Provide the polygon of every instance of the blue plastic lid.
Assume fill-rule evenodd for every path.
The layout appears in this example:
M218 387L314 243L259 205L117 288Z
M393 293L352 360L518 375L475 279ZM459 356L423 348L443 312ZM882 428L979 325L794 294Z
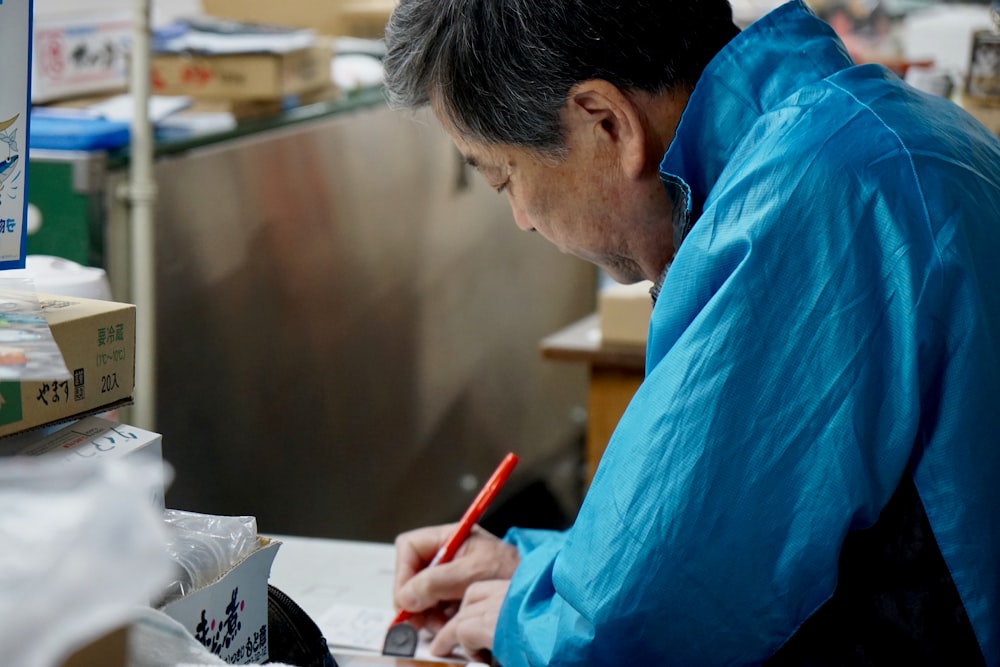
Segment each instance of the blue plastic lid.
M121 121L111 121L100 118L93 118L40 114L32 112L29 129L29 148L63 150L111 150L128 144L130 135L129 124Z

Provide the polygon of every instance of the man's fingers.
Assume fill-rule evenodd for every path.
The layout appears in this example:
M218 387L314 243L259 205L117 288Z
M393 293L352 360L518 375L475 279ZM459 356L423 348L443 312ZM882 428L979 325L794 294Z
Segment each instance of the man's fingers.
M432 635L436 634L455 614L458 608L458 603L452 602L430 608L425 611L412 614L408 620L409 623L415 627L428 630Z
M409 611L422 611L445 600L460 600L471 582L474 571L469 569L469 563L461 560L426 569L411 578L397 591L396 600L400 607Z
M396 562L394 580L394 590L397 591L413 576L424 569L454 529L454 524L441 525L417 529L400 534L395 540Z
M432 654L443 656L452 652L456 646L460 646L467 656L474 656L483 651L491 651L499 612L509 584L506 580L478 582L470 586L457 613L434 637L429 648Z
M444 656L451 654L458 645L467 656L473 657L482 651L488 651L492 649L496 620L488 611L484 610L469 609L462 612L442 627L434 636L429 646L429 650L433 655Z
M431 654L437 656L446 656L452 653L454 649L458 644L456 633L456 629L457 623L455 617L436 632L428 647Z
M503 541L476 525L469 537L458 551L454 560L431 567L425 567L452 533L455 524L419 529L402 534L397 540L397 565L395 574L394 599L396 607L416 615L431 609L443 602L462 600L469 587L479 581L509 578L519 563L520 558L516 547Z

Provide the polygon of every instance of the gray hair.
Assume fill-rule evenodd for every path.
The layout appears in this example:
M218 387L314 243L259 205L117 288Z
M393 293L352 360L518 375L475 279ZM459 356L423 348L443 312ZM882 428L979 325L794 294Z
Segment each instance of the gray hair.
M481 142L523 146L558 155L564 145L560 114L572 86L589 79L602 79L622 88L656 93L693 87L706 64L737 32L728 0L401 0L386 26L385 82L390 106L413 110L433 102L465 136Z

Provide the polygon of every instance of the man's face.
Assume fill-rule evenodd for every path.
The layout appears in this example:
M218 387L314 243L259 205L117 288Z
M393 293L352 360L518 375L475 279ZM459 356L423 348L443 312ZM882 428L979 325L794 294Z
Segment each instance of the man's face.
M598 265L619 282L630 283L645 279L655 279L672 254L670 243L669 206L658 182L640 187L622 173L613 147L602 141L596 141L583 130L568 132L566 156L555 158L522 147L481 143L464 138L439 112L439 120L469 164L473 165L493 188L507 195L517 226L523 230L538 232L560 250ZM658 217L656 238L648 238L649 226L644 221L651 215ZM664 257L650 258L652 252Z

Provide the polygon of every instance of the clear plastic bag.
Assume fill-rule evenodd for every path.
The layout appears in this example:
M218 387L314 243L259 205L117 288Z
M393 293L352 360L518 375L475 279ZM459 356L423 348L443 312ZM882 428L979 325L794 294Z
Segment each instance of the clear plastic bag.
M164 512L164 519L168 529L167 553L175 564L175 577L167 586L156 606L162 606L212 583L253 551L258 543L256 520L253 516L219 516L169 509Z

